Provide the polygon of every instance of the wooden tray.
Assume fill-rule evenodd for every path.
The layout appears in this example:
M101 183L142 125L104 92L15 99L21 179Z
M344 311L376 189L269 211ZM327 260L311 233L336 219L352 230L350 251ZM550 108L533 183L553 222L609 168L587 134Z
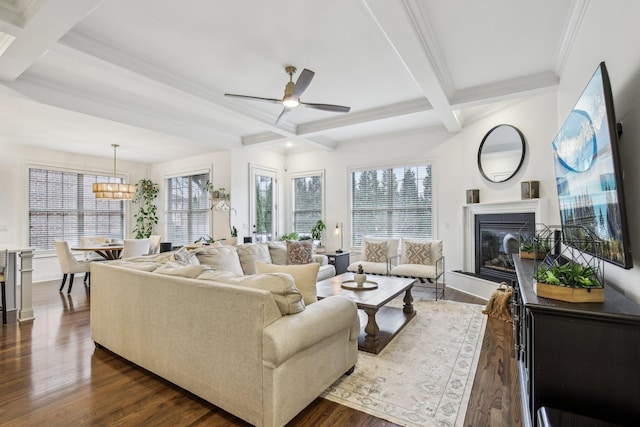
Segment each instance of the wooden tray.
M371 281L366 281L360 286L353 280L348 280L341 283L341 287L346 289L353 290L369 290L376 289L378 286L377 282Z

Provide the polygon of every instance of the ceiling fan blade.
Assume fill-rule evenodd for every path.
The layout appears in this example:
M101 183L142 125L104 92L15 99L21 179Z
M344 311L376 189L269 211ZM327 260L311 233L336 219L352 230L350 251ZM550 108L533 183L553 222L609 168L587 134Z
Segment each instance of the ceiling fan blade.
M350 107L337 105L326 104L308 103L300 102L300 105L310 108L326 111L335 112L341 112L346 113L350 111Z
M280 115L278 117L275 122L275 124L279 124L282 120L284 120L291 110L292 109L286 108L284 108Z
M297 80L295 86L292 96L295 98L300 98L311 82L314 77L315 73L312 71L304 68Z
M225 93L224 95L230 97L239 98L241 99L254 100L273 103L279 103L283 102L279 99L267 98L242 95Z

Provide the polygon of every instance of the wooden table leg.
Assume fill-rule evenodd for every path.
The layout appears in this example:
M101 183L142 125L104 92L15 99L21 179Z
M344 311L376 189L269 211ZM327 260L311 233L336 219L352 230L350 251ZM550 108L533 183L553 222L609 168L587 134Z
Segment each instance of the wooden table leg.
M407 289L405 294L404 301L403 312L409 314L414 312L413 301L411 290L413 286L412 286Z
M375 317L378 310L373 308L365 308L364 310L368 317L367 324L365 328L366 336L365 335L364 345L365 349L371 352L377 353L376 349L379 343L379 327L376 321Z

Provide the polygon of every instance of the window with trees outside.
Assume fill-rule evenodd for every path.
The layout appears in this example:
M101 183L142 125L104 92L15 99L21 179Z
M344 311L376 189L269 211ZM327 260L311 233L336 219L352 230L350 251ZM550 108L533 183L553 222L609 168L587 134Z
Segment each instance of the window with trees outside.
M204 236L209 236L210 230L210 211L208 203L209 198L206 186L209 179L209 172L204 172L191 175L171 177L166 179L167 196L166 227L166 240L176 245L184 245L195 242Z
M413 166L396 166L385 168L355 170L351 172L351 246L358 247L362 245L363 236L420 238L433 239L432 224L432 169L430 164Z
M58 170L40 167L29 167L29 246L42 251L55 250L54 240L67 240L71 246L79 244L81 236L108 236L109 238L120 239L124 238L125 222L124 202L96 199L92 191L92 185L97 182L113 182L113 177L68 170Z
M292 190L292 231L298 233L299 236L311 236L311 231L317 221L322 219L323 211L323 191L324 189L322 172L313 172L291 178Z

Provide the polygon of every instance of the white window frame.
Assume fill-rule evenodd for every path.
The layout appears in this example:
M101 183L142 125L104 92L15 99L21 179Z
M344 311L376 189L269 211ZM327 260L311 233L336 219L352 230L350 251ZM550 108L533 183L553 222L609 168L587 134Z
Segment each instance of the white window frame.
M261 241L272 240L276 240L279 235L278 224L278 170L256 165L250 165L249 200L250 209L249 210L249 216L251 232L257 231L256 239ZM254 227L257 223L257 191L256 180L258 176L264 176L273 179L272 190L272 216L271 233L266 233L261 230L254 230Z
M199 175L205 175L206 180L210 180L213 172L209 169L194 170L163 176L165 186L164 207L165 218L164 225L164 239L171 242L176 246L188 244L202 237L210 237L212 216L209 204L209 197L208 193L202 193L198 196L203 199L197 201L204 207L196 209L202 213L206 213L206 221L200 224L195 225L203 227L202 233L198 233L182 237L178 241L172 232L169 231L171 223L171 215L174 211L169 209L170 199L170 191L171 187L169 181L176 178L182 178L191 177ZM193 206L188 206L189 216L193 210ZM191 220L190 216L187 220ZM179 209L174 212L179 212Z
M434 162L430 160L425 160L409 163L355 167L349 169L348 174L349 200L349 211L350 231L349 242L352 247L359 248L362 244L362 238L366 235L377 235L380 237L400 237L430 239L435 239L436 224L435 211L434 206L436 205L435 196L435 191ZM354 174L366 171L377 171L412 168L418 167L430 167L431 185L431 204L425 208L430 209L430 213L431 222L425 233L412 233L395 228L393 220L386 224L391 224L390 228L385 230L359 230L357 224L354 224L354 205L353 182ZM392 215L393 211L398 211L407 210L401 205L393 205L388 215ZM418 184L418 192L420 192L421 181L417 178L415 179ZM403 224L398 221L398 225ZM425 213L426 216L430 215Z
M300 235L311 236L311 229L317 220L321 220L324 222L325 215L326 193L325 170L323 168L322 170L318 170L302 172L291 174L289 178L290 190L290 199L291 207L289 211L289 222L291 231L297 231ZM321 185L320 215L308 229L309 230L297 230L295 221L296 215L296 193L295 180L303 178L312 178L315 177L319 177Z
M27 164L26 176L27 187L26 191L27 195L28 228L27 237L30 246L35 247L37 252L52 253L55 251L53 240L67 240L71 245L80 244L79 238L84 235L99 235L108 234L108 237L116 239L123 239L127 229L127 212L128 206L124 201L100 200L96 202L106 209L84 210L79 207L75 210L81 218L84 212L116 212L120 219L121 227L116 233L112 230L97 229L91 230L80 220L80 228L76 228L76 232L70 232L52 233L48 231L44 238L52 238L51 247L42 248L40 244L35 244L34 241L38 236L32 237L31 213L32 213L30 196L31 188L31 179L30 172L35 169L58 173L95 178L95 180L89 180L89 183L113 181L114 176L101 171L95 171L61 167L44 164ZM63 206L59 209L46 208L45 212L50 215L54 210L59 212L62 216L72 211L68 206ZM91 193L88 197L94 197L91 189L88 185L85 189L86 194ZM120 182L124 182L126 176L120 175L115 176ZM34 207L33 211L39 210ZM117 209L111 209L117 207Z

